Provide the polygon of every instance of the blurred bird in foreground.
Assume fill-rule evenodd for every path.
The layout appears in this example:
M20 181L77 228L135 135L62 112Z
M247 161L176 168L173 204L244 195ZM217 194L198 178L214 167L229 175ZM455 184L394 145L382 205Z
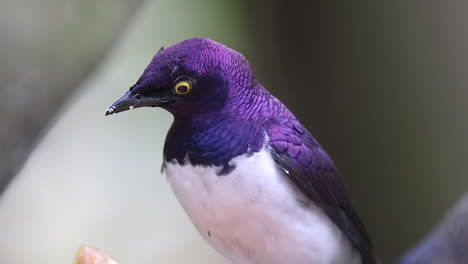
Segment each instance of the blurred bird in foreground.
M319 144L288 109L256 80L245 58L239 53L212 40L199 38L186 40L157 53L136 84L107 110L106 115L144 106L161 107L173 114L174 121L165 141L163 167L173 191L193 223L204 238L231 262L237 264L370 264L377 263L368 233L348 200L343 183L331 159Z
M468 192L448 213L438 226L421 243L411 250L400 260L400 264L468 264Z

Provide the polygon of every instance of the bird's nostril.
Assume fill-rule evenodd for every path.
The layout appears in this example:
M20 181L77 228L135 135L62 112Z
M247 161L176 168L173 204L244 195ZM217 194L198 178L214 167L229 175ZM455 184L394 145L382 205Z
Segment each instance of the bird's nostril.
M142 95L141 94L137 94L133 97L136 99L141 99Z

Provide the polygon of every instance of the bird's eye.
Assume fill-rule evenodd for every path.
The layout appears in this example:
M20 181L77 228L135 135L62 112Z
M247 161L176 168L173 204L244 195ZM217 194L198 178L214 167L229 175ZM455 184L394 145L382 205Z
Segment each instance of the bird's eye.
M183 95L187 94L191 91L192 87L191 83L187 81L181 81L177 83L176 83L173 88L174 93L179 95Z

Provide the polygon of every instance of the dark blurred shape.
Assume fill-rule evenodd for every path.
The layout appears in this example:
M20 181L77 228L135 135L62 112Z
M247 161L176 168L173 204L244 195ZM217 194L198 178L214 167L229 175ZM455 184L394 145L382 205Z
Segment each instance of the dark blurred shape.
M425 1L421 0L401 1L316 1L244 0L245 10L255 44L251 53L243 52L250 60L260 82L290 107L330 154L345 178L356 208L369 230L377 251L384 263L392 262L428 231L437 219L468 186L468 162L468 139L467 99L468 95L468 15L468 1Z
M468 263L468 192L448 213L435 229L421 242L413 249L408 252L399 262L401 264L464 264Z
M0 194L24 162L38 136L75 88L83 81L105 54L127 21L142 1L138 0L104 0L100 1L88 0L7 0L2 2L0 13L0 52L2 56L0 64L0 78L1 82L0 97Z

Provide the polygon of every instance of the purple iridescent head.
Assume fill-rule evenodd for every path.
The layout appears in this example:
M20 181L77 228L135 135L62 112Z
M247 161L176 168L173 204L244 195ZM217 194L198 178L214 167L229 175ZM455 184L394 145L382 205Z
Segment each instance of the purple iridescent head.
M176 116L188 116L205 112L217 112L234 105L238 100L255 81L247 61L241 54L223 45L212 40L200 38L195 38L180 42L166 49L161 49L154 57L136 84L121 98L108 109L106 115L112 114L131 109L145 106L165 108Z

